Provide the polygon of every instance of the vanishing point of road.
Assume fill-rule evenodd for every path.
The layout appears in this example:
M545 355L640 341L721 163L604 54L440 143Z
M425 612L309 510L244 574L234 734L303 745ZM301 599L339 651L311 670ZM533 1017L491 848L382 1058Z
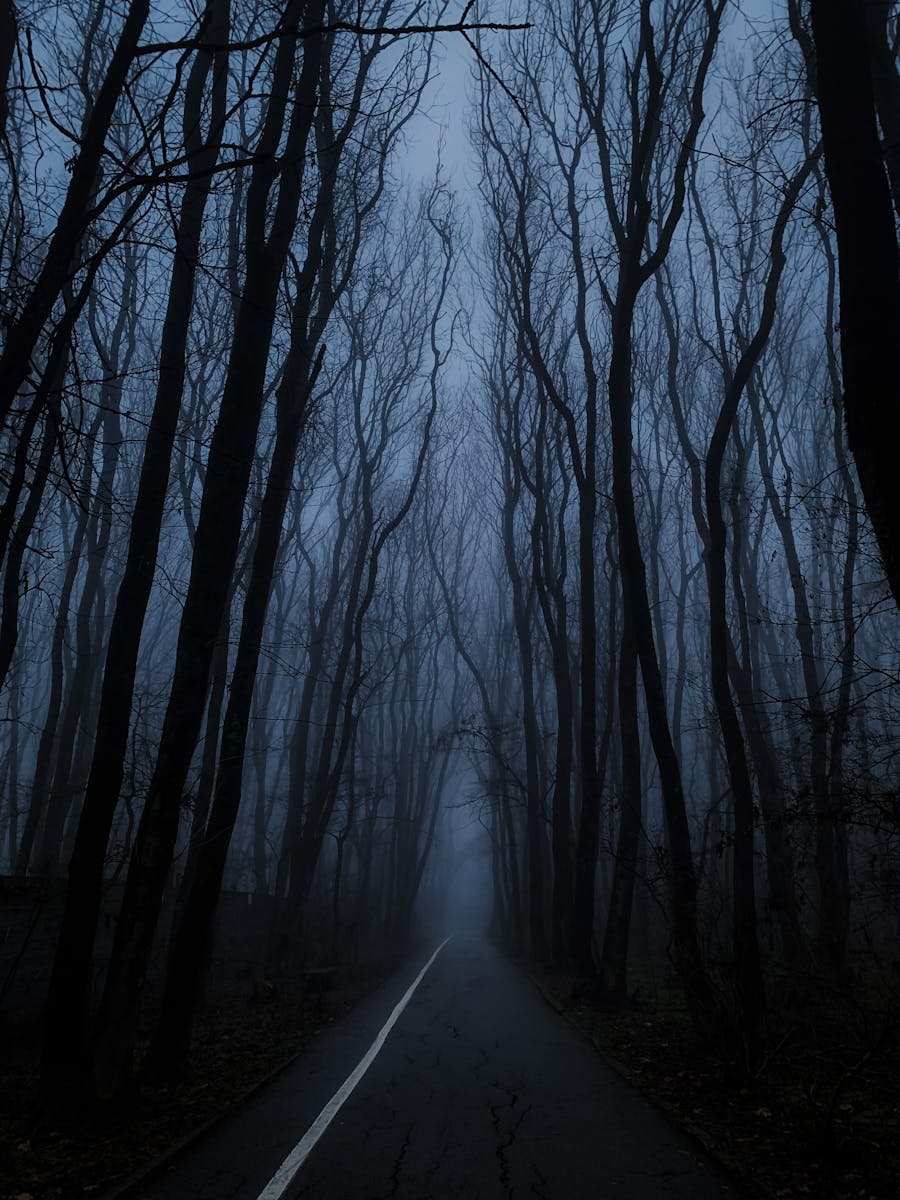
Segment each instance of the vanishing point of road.
M453 1200L721 1200L738 1195L685 1136L597 1057L589 1042L548 1006L532 983L485 940L457 935L444 944L425 970L431 951L362 1003L271 1084L140 1189L134 1200Z

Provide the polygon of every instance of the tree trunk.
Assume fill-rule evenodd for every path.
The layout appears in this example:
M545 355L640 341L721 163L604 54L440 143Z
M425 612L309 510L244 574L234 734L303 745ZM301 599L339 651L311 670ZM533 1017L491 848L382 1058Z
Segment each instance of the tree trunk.
M227 855L241 801L247 734L267 608L292 478L296 448L302 418L298 415L286 439L280 427L260 516L252 569L245 597L237 655L223 726L214 797L207 830L197 849L196 867L188 886L184 911L173 932L160 1019L151 1049L152 1069L156 1074L180 1073L187 1058L194 1014L201 991L206 957L199 951L210 943ZM304 411L317 374L316 370L301 386L300 413ZM297 382L288 366L284 382L293 403L297 393Z
M108 348L103 346L95 326L95 296L89 297L88 310L92 333L105 370L100 399L103 447L99 473L89 510L78 520L85 532L78 539L75 567L77 573L82 542L87 538L86 568L75 619L75 664L58 733L53 779L35 869L37 874L57 874L65 860L63 853L65 823L83 784L77 747L80 730L83 739L91 716L94 671L103 635L103 571L112 534L115 480L122 440L119 417L123 385L135 346L135 302L136 280L133 250L126 249L117 316ZM94 466L92 456L87 454L82 495L91 495Z
M698 1026L705 1026L711 1006L711 999L697 936L696 882L686 806L679 765L669 725L665 697L654 640L644 561L641 551L632 484L632 437L631 324L638 290L633 283L628 284L629 264L622 264L623 279L615 307L609 385L613 470L613 488L623 585L623 602L633 619L651 738L658 765L669 854L674 956L691 1013Z
M226 604L237 555L264 394L265 377L280 280L297 217L304 174L307 141L315 109L322 39L306 38L300 75L292 88L297 32L305 6L298 1L290 5L276 53L272 86L248 195L246 281L234 329L234 342L209 455L186 598L180 628L173 679L156 762L138 832L99 1015L94 1051L94 1082L101 1098L115 1096L128 1074L140 1000L179 822L181 797L199 732L213 646ZM321 24L324 0L315 0L305 15L311 28ZM292 113L283 153L275 163L289 104ZM279 182L273 213L269 202L276 177Z
M18 32L17 15L14 3L10 0L0 0L0 142L6 142L9 107L8 94L10 73L17 44Z
M64 647L68 634L70 606L77 576L83 542L87 531L87 513L79 516L68 552L68 561L60 590L58 608L50 651L50 683L47 710L36 754L29 806L13 873L24 876L29 868L34 844L41 822L46 817L57 739L57 732L64 691ZM92 437L99 426L99 418L91 431ZM90 467L90 457L86 456L86 474ZM82 487L87 486L83 476Z
M511 449L509 431L501 431L502 418L498 415L495 419L505 455L502 541L506 563L512 589L514 626L518 645L521 687L522 723L526 772L526 838L528 869L528 919L531 954L538 960L546 959L548 950L544 923L543 854L544 827L543 806L539 780L538 759L540 748L540 735L536 712L534 680L534 655L532 643L532 596L527 594L516 557L514 519L521 487ZM514 419L511 409L508 415L511 423ZM518 402L514 399L508 402L513 406Z
M843 400L849 447L854 456L862 490L894 600L900 607L900 490L896 485L896 455L893 434L896 412L897 345L900 340L900 262L891 196L877 131L871 69L866 42L866 7L862 2L837 4L832 0L810 0L815 63L809 63L819 108L825 167L833 204L840 278L840 335L844 393Z
M867 42L871 68L874 99L882 135L882 150L896 215L900 219L900 78L896 55L896 47L890 44L889 22L892 6L889 0L865 0Z
M205 209L221 141L227 79L225 56L200 49L192 66L186 89L184 126L186 147L194 156L198 176L188 184L181 206L159 360L159 380L147 435L124 572L117 595L108 642L92 760L69 869L69 884L48 996L42 1055L42 1092L49 1103L58 1104L60 1093L80 1088L94 937L99 914L105 854L124 773L139 646L156 564L175 433L181 408L187 340ZM229 26L227 0L210 17L209 39L226 41ZM209 74L213 76L209 131L205 144L200 139L200 114Z
M627 999L627 971L629 940L638 854L642 825L641 754L638 718L638 657L633 625L627 610L623 617L622 643L619 658L618 689L618 709L622 764L622 798L610 900L601 954L601 985L614 1002L621 1003Z

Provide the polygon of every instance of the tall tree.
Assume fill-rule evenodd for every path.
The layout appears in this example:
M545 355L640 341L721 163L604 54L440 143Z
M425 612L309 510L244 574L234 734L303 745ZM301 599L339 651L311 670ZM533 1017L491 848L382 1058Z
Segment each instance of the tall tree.
M811 45L806 37L795 5L793 9L793 25L806 51L810 82L818 104L825 166L834 213L840 284L840 335L844 414L849 447L854 457L861 488L894 599L900 607L900 495L896 486L896 466L890 432L896 421L897 400L895 348L900 337L900 259L894 213L877 126L871 64L866 33L867 5L863 3L834 3L829 0L810 0Z
M183 120L183 144L196 161L199 176L187 185L180 207L166 313L160 346L159 375L130 531L127 558L114 609L107 649L95 738L95 748L68 873L69 885L48 996L42 1059L42 1091L51 1101L63 1090L81 1086L92 949L100 907L104 860L123 777L140 642L156 565L175 434L181 408L187 342L204 215L223 134L227 84L227 56L200 46L187 78ZM211 43L228 39L229 4L224 0L211 8L207 35ZM210 104L206 136L201 132L205 97Z
M130 1069L139 1004L178 828L181 794L199 734L214 643L223 616L239 546L243 514L265 392L264 385L281 275L291 246L304 183L308 140L317 102L323 43L319 36L302 39L302 62L294 80L298 35L302 29L319 29L324 18L324 0L313 0L309 5L293 0L279 26L268 101L247 196L245 282L235 323L234 342L207 462L205 483L192 554L190 579L180 625L173 679L157 757L129 869L93 1047L94 1081L100 1096L110 1097L120 1089Z
M341 156L353 136L371 69L382 47L377 37L361 50L343 125L336 127L332 95L332 36L327 36L320 62L319 106L315 132L320 175L315 206L307 234L306 258L296 284L291 326L291 343L276 397L276 436L259 518L253 561L246 591L237 655L224 722L215 796L185 912L174 934L161 1015L152 1051L155 1071L180 1069L188 1049L192 1020L206 959L200 948L208 945L227 854L240 803L248 726L266 615L298 449L324 354L322 339L333 311L352 274L366 219L381 197L389 148L415 108L418 88L414 88L412 103L397 101L391 123L378 137L380 151L369 195L357 199L346 238L350 245L338 264L334 207Z
M614 279L605 291L611 322L611 348L608 381L614 499L624 602L634 622L651 738L659 769L670 858L673 934L676 960L695 1021L706 1022L711 1000L698 942L696 908L696 881L681 771L673 740L655 640L633 488L633 326L639 294L664 263L684 208L688 165L704 118L703 98L724 8L723 0L683 6L664 15L661 33L655 31L651 4L643 0L635 21L625 80L629 137L623 149L628 168L624 184L614 180L608 114L605 108L606 83L598 78L608 63L609 42L616 28L615 6L603 14L595 2L576 5L574 16L578 36L573 40L572 61L583 105L588 112L602 166L605 205L616 243ZM679 73L679 63L689 63L675 100L681 127L677 144L664 137L659 113L674 95L672 82ZM661 171L666 177L664 205L655 213L649 188L652 177Z

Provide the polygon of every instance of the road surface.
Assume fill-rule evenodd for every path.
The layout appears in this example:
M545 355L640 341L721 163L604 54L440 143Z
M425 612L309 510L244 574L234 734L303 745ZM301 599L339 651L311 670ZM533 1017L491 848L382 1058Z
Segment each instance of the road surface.
M651 1106L600 1061L587 1041L544 1002L534 985L485 940L458 935L445 944L412 993L370 1066L341 1107L332 1115L344 1086L421 972L429 953L359 1006L279 1078L138 1192L139 1200L305 1200L526 1200L721 1200L738 1196L709 1163ZM322 1134L305 1136L324 1108L332 1118ZM300 1170L278 1171L300 1142Z

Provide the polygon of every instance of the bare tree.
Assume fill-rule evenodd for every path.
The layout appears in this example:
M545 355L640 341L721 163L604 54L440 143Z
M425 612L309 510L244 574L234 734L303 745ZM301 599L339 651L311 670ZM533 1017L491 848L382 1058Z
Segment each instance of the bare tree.
M223 54L198 50L187 81L183 126L184 144L208 173L187 187L181 204L166 316L160 348L160 372L130 533L128 555L113 614L96 728L96 744L69 869L69 890L48 998L42 1073L44 1093L53 1097L61 1086L76 1086L82 1069L92 946L99 909L104 859L123 776L139 646L155 568L175 430L180 412L185 368L185 351L204 214L210 190L210 170L216 162L223 133L227 60ZM228 27L228 6L225 2L211 11L210 38L225 37ZM201 134L202 105L208 89L211 108L206 139Z
M900 328L900 261L891 195L878 136L871 61L867 39L867 11L874 5L835 6L824 0L810 0L810 35L803 26L797 4L792 4L792 26L806 57L810 83L818 104L825 166L834 213L840 281L840 333L844 413L849 447L854 457L862 491L895 601L900 605L900 502L894 482L895 465L885 422L892 409L896 368L894 352ZM878 89L883 97L887 84L881 82Z

